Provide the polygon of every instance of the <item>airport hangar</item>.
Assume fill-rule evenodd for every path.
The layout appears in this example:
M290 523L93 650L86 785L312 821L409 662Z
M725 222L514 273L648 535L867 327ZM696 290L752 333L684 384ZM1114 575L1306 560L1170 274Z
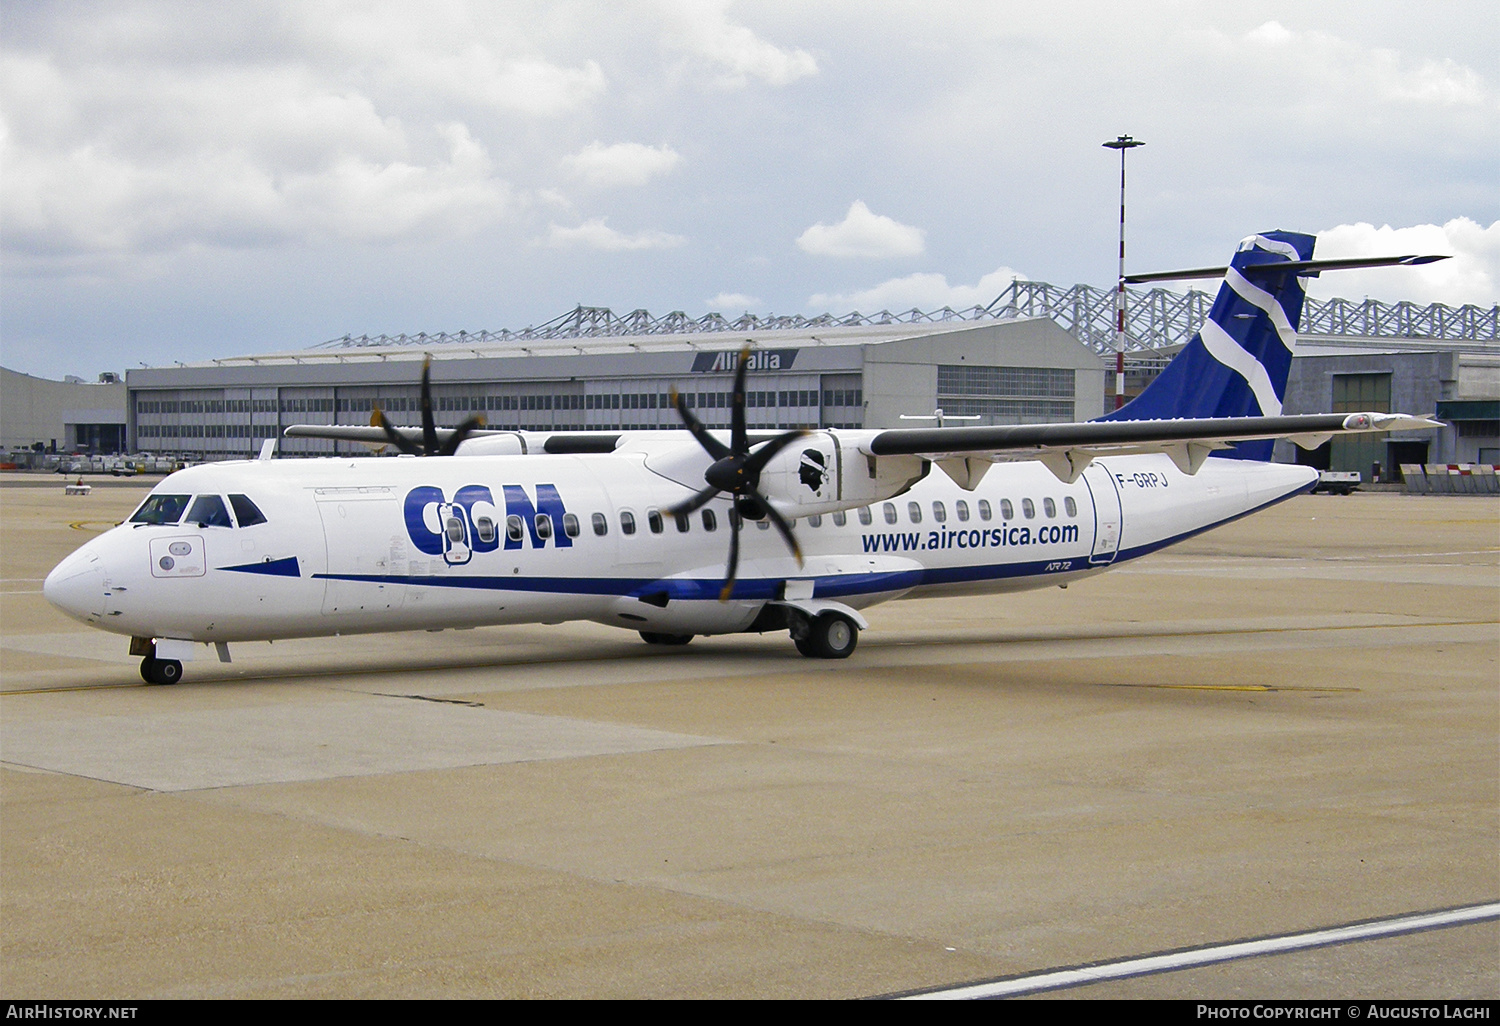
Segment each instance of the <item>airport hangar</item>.
M397 423L418 424L420 360L432 354L436 420L449 427L478 411L491 427L551 431L677 428L667 395L676 386L708 426L727 427L733 353L748 341L756 350L748 397L751 424L759 428L900 426L903 413L975 416L980 424L1067 422L1098 416L1113 396L1114 292L1081 285L1065 288L1017 279L986 308L818 317L663 317L582 307L526 331L342 337L308 349L128 371L125 419L131 451L180 452L204 459L244 457L291 423L367 424L376 404ZM1441 432L1377 437L1308 453L1280 443L1276 458L1365 473L1379 460L1389 474L1401 463L1500 462L1500 308L1308 299L1286 399L1288 414L1369 410L1435 414L1450 425ZM1128 289L1126 395L1137 394L1206 320L1211 294ZM368 448L312 439L281 439L280 451L288 455L366 454Z
M900 415L977 415L980 423L1060 423L1097 417L1105 408L1106 367L1100 357L1045 316L969 322L783 328L756 331L435 343L430 337L411 342L324 348L130 371L130 438L138 450L202 451L208 458L246 455L291 423L368 424L376 405L396 424L419 424L419 383L423 359L430 353L435 420L450 427L476 412L493 428L545 431L650 430L682 427L668 397L675 386L706 426L727 428L736 354L748 342L753 350L747 387L747 414L751 428L879 427L900 424ZM368 447L318 439L281 439L278 450L291 456L369 452Z

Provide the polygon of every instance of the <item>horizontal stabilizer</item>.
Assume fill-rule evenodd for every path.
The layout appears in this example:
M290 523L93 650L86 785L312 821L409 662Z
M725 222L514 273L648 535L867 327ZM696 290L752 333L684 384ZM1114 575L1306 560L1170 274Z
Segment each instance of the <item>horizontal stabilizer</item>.
M1253 265L1238 269L1248 277L1294 272L1300 276L1316 276L1323 270L1355 269L1385 266L1416 266L1450 258L1450 255L1404 255L1406 256L1318 260L1290 261ZM1223 277L1229 269L1224 266L1186 270L1128 275L1124 279L1126 283L1135 284L1159 281L1217 278Z

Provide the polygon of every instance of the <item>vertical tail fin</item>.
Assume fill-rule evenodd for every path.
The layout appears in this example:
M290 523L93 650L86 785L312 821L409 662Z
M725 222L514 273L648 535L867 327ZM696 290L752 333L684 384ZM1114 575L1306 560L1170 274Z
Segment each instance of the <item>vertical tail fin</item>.
M1280 415L1305 294L1297 272L1276 272L1275 264L1311 260L1315 236L1273 230L1244 239L1230 262L1207 322L1155 380L1132 402L1100 419L1108 421ZM1221 455L1254 460L1270 460L1272 441L1243 442Z

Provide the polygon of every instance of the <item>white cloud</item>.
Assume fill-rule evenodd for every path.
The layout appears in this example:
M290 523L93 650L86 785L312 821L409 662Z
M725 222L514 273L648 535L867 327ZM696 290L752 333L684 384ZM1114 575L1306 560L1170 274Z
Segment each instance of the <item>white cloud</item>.
M875 258L909 257L919 255L925 251L924 232L920 229L902 224L888 217L872 213L863 201L855 200L843 221L834 225L819 223L807 229L796 241L798 247L809 254L821 256Z
M706 301L706 306L709 311L723 313L742 312L762 307L764 302L759 298L739 293L720 293Z
M1391 48L1369 47L1320 30L1293 31L1272 20L1236 39L1214 32L1205 33L1213 49L1230 50L1254 63L1273 82L1299 92L1299 102L1311 108L1337 110L1348 116L1362 109L1392 101L1438 106L1494 108L1497 98L1476 71L1449 58L1414 60Z
M782 86L818 72L817 61L803 49L788 50L763 40L747 27L731 22L726 15L727 0L679 0L669 5L669 41L720 69L719 84L731 87L742 87L753 77L775 86Z
M1314 257L1324 259L1403 255L1452 254L1452 259L1414 267L1333 271L1310 281L1308 293L1318 298L1341 297L1354 300L1365 296L1393 301L1408 300L1420 303L1443 302L1451 305L1474 304L1488 308L1500 300L1500 220L1485 227L1463 216L1440 225L1426 224L1397 228L1387 225L1377 228L1368 223L1346 224L1318 233Z
M668 173L681 161L680 155L668 145L654 147L638 143L620 143L608 146L596 141L586 146L579 152L564 158L561 162L564 171L592 187L641 186L655 176Z
M569 228L551 224L547 244L553 248L560 249L578 247L607 251L646 250L678 247L688 242L685 237L656 230L649 230L630 235L625 234L608 227L603 218L589 220L580 226Z
M945 275L937 273L917 273L886 281L869 289L851 293L835 294L815 294L808 299L808 308L822 312L843 312L855 310L868 314L882 310L898 312L916 308L927 312L947 306L957 310L988 305L1017 278L1026 279L1026 275L1004 266L985 275L975 285L949 284Z

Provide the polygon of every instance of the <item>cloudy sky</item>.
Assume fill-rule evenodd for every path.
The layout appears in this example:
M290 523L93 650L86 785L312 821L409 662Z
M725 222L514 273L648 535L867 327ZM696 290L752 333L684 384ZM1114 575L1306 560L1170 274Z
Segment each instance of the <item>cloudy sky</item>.
M988 303L1015 275L1060 284L1113 282L1118 161L1100 142L1126 132L1148 143L1130 154L1130 269L1145 271L1223 263L1241 236L1275 226L1319 233L1319 256L1421 251L1457 254L1429 270L1347 273L1315 283L1314 294L1493 305L1500 286L1500 5L1484 2L966 2L723 2L719 0L367 3L308 0L235 4L9 0L0 10L0 356L7 367L54 377L308 345L345 334L524 328L584 303L623 310L815 313Z

